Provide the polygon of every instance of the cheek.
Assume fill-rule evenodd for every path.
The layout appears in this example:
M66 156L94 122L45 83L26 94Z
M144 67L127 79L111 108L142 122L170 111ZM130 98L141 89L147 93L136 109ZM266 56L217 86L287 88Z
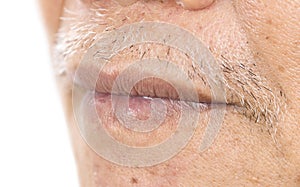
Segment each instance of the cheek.
M299 40L300 24L299 22L300 16L298 7L300 6L299 1L287 0L289 1L277 1L269 0L263 1L253 0L235 0L234 5L237 12L240 16L240 19L249 39L251 48L254 51L255 57L261 68L261 73L266 77L277 84L272 86L279 88L283 91L287 98L297 98L295 88L299 87L299 75L296 70L300 68L299 61L299 54L296 52L299 51Z
M291 162L299 168L300 160L299 140L300 134L300 116L299 101L300 95L299 89L300 85L300 77L299 72L300 68L299 59L299 49L300 17L299 10L300 2L295 0L279 1L267 0L263 1L253 0L255 1L246 0L236 0L234 2L236 10L241 16L240 17L251 43L251 45L256 54L256 58L261 68L261 73L268 79L273 81L273 87L278 88L279 93L276 93L285 104L286 105L283 109L283 114L284 118L278 126L277 136L276 137L281 149L287 160ZM298 173L300 169L296 170L293 172Z

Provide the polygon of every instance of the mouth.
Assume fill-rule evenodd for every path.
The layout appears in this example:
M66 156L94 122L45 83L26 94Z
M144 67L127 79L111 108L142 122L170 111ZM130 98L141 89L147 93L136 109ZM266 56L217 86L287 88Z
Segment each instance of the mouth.
M77 113L85 119L80 120L86 125L94 119L101 121L103 128L115 139L127 145L141 147L155 145L167 139L169 134L174 133L182 117L187 114L193 120L198 121L199 115L203 114L205 116L209 111L211 107L210 100L210 95L205 93L198 93L191 81L187 80L184 74L175 76L171 73L160 74L157 70L156 74L149 70L149 66L142 63L137 63L123 69L116 70L107 64L107 67L103 67L99 73L99 68L85 66L78 71L75 80L74 88L80 90L76 92L75 99L74 108L79 110ZM97 132L99 130L95 125L93 132ZM166 71L157 64L159 70ZM169 71L173 70L168 66ZM202 123L207 123L204 119ZM204 97L197 97L200 95ZM90 142L96 142L91 140Z
M88 90L97 93L95 94L102 97L107 96L125 98L130 98L131 101L135 103L133 106L144 108L143 106L148 100L160 99L166 101L170 101L170 103L180 103L187 105L209 105L212 99L208 87L201 87L201 85L194 83L202 81L202 85L206 84L202 80L190 80L187 74L177 67L169 64L167 68L164 63L148 63L148 61L140 62L121 67L118 64L118 69L110 64L106 64L103 68L99 69L99 67L89 64L92 66L84 66L80 68L80 71L77 71L77 79L75 79L75 84Z
M108 131L115 131L111 129L117 129L124 134L129 133L128 130L132 130L135 132L142 133L154 131L159 125L164 124L173 128L177 125L184 113L188 113L197 121L200 113L207 114L212 107L218 107L211 104L212 98L208 87L200 87L206 83L199 77L191 80L187 73L181 68L173 64L168 63L161 60L159 61L145 60L125 65L120 66L120 63L107 63L102 66L94 63L90 63L79 66L74 81L75 89L79 87L82 92L80 98L88 98L86 99L75 99L75 108L83 108L80 113L90 118L95 118L89 114L90 108L95 108L98 118L101 120ZM150 143L148 140L141 144ZM194 84L196 83L202 81L202 84Z
M125 51L122 58L114 57L108 61L94 60L92 64L89 60L79 64L75 76L74 82L75 88L80 87L88 95L93 94L93 98L88 101L84 100L83 102L92 103L97 110L98 116L101 115L118 121L127 127L134 123L134 119L138 119L141 124L146 123L150 119L154 120L150 123L155 123L165 115L171 115L179 116L186 111L191 111L199 113L206 111L213 107L217 107L217 105L211 105L217 103L223 106L227 103L212 98L211 89L201 71L193 66L190 59L185 59L183 64L179 57L171 63L169 59L165 59L158 56L156 58L146 57L137 61L132 60L126 60L127 53ZM139 46L131 46L129 50L131 51L141 50ZM174 49L169 48L165 53L171 53ZM171 118L172 124L177 124ZM162 48L159 54L164 53ZM164 124L170 122L163 120ZM145 54L145 52L141 51L139 52ZM124 54L126 55L124 60ZM164 46L159 47L164 48Z
M112 59L109 63L85 63L79 64L75 75L74 83L73 98L73 107L75 110L75 116L80 116L76 120L87 141L93 144L95 143L102 131L99 127L99 122L106 132L117 141L129 146L138 147L145 147L157 145L162 142L168 139L170 134L176 134L178 125L182 125L189 129L193 129L196 125L205 126L208 122L209 114L215 109L219 110L224 104L213 104L209 88L200 76L196 76L192 79L179 64L168 63L163 60L156 60L152 61L148 59L136 62L120 63L120 61ZM95 133L95 137L91 135Z
M73 90L73 108L77 123L83 136L88 143L100 148L102 142L97 137L101 136L99 126L96 121L101 121L101 125L108 134L118 141L130 146L144 147L157 144L167 139L170 134L178 134L175 130L178 125L182 121L184 128L188 126L195 130L194 124L204 127L209 124L208 115L214 113L210 109L216 106L211 103L219 103L223 107L225 103L221 100L217 102L210 91L215 89L210 87L210 85L206 79L208 76L192 65L192 56L191 58L183 52L179 55L177 48L168 47L167 44L161 43L152 44L146 43L136 43L133 47L129 45L115 56L109 56L109 63L97 63L95 59L89 59L95 63L81 63L70 71L71 77L75 77L74 84L74 88L81 91L75 94ZM148 62L142 63L140 62L145 59L158 59L159 63ZM104 48L111 43L99 43L98 47ZM77 62L82 57L86 56L86 50L79 57L73 60ZM101 28L94 33L103 33ZM165 60L173 63L161 63ZM103 147L106 151L109 146ZM192 45L188 41L187 46ZM72 70L76 68L76 72Z

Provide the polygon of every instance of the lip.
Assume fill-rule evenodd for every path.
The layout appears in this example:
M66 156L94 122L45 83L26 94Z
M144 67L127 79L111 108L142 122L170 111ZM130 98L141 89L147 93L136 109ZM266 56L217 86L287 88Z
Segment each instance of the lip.
M206 123L208 115L207 114L210 110L210 106L207 104L182 101L163 98L131 97L108 94L102 94L84 90L80 96L81 100L73 100L75 116L82 134L90 144L97 144L99 135L103 133L101 129L106 130L105 134L109 134L114 139L129 146L138 147L144 147L156 145L168 139L169 135L177 132L178 124L182 123L188 127L186 128L193 128L185 119L194 120L193 125L196 125L198 120L201 118L201 123ZM124 103L128 102L128 108Z
M139 97L158 98L176 101L183 101L188 102L208 104L212 101L210 89L209 87L200 76L190 79L187 74L175 64L173 68L168 67L168 70L161 70L159 66L163 66L159 64L148 64L146 60L145 64L131 63L127 62L118 64L113 62L108 63L100 67L96 64L85 64L79 67L75 75L74 83L88 90L93 91L99 94L127 96L134 97ZM169 73L162 73L158 72L152 73L157 70L160 71L166 71ZM180 73L185 75L180 76Z
M114 32L104 33L102 37L87 51L77 69L74 82L78 86L86 90L81 97L75 97L74 102L83 101L75 106L75 110L78 108L87 108L74 113L81 118L85 116L91 116L81 120L82 125L81 130L85 131L86 126L90 126L90 124L95 124L95 128L102 126L106 129L112 128L117 133L117 137L126 132L124 126L128 129L140 132L152 132L160 123L170 126L177 125L189 128L188 132L193 132L194 125L205 121L199 121L199 115L205 114L217 103L222 104L218 108L211 111L211 116L214 116L214 120L209 120L209 126L211 129L212 123L221 124L224 111L225 98L222 80L218 75L222 75L218 69L214 59L208 48L204 45L190 33L175 26L154 22L149 22L145 23L138 23L133 25L125 26ZM143 35L137 34L137 39L128 39L124 42L125 36L128 32L133 33L138 32L150 37L144 40ZM151 38L151 34L154 30L158 33L168 30L171 33L168 35ZM185 40L180 41L182 45L178 44L178 37L183 35L187 36L186 40L191 42L189 46L184 45ZM81 99L86 96L91 94L93 98L89 100ZM155 41L155 44L151 46L144 41ZM149 96L154 106L150 105L151 111L149 108ZM99 94L109 95L110 97L99 97ZM92 111L88 112L90 107L95 109ZM179 53L181 53L184 58L180 57ZM152 53L151 49L156 49ZM169 50L164 51L165 47ZM207 77L206 81L203 77ZM205 136L213 137L209 135Z
M193 82L202 80L190 80L188 76L178 67L170 64L166 67L163 62L157 63L145 60L137 63L132 63L122 66L113 62L101 66L95 63L86 63L79 67L76 73L74 82L76 87L80 87L83 92L81 98L91 95L88 100L84 99L75 99L76 104L74 108L82 108L81 105L96 109L97 116L103 121L103 125L108 129L113 128L110 126L116 126L115 121L118 121L117 128L124 133L126 128L134 131L143 132L148 132L153 130L161 124L172 124L176 125L180 120L180 116L184 113L199 114L211 108L210 102L211 98L209 92ZM90 116L86 109L81 111L82 115ZM92 115L88 118L94 118Z
M135 96L125 96L105 94L94 93L94 104L98 112L98 116L106 116L114 114L111 118L116 118L126 127L135 131L141 132L150 131L154 130L155 128L147 126L141 127L141 123L147 123L147 125L155 126L155 125L168 122L165 120L166 116L180 116L183 110L187 111L196 112L201 112L205 111L209 109L209 104L198 103L176 100L165 98L154 98ZM136 122L139 123L137 126Z
M128 128L136 121L141 125L136 125L129 129L134 129L141 132L155 129L151 126L159 123L176 124L180 118L181 113L189 111L199 113L207 111L212 107L211 102L212 99L209 87L205 83L201 76L194 76L192 79L180 64L166 62L162 60L152 60L147 59L138 61L121 61L113 58L109 63L81 63L77 69L74 82L77 86L83 88L87 95L94 94L93 107L97 109L98 116L105 116L113 121L118 121ZM178 116L173 119L165 120L166 116ZM144 126L141 131L140 126L147 123L149 127ZM107 122L103 124L110 126L112 122ZM197 71L191 67L190 71ZM92 102L84 100L82 102ZM86 103L80 103L85 105Z

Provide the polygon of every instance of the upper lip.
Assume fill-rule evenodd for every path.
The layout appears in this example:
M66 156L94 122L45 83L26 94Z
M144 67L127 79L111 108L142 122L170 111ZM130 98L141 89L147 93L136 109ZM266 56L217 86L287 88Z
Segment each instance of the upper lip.
M127 90L125 85L136 77L133 77L137 75L142 72L138 69L134 68L124 73L124 68L120 67L120 64L116 65L105 66L100 70L98 66L93 64L86 64L81 66L77 69L75 77L75 84L78 84L86 89L100 93L121 95L140 96L152 97L157 98L165 98L175 100L180 100L193 102L198 103L210 103L212 99L210 89L208 85L204 82L203 78L196 76L189 80L184 80L181 78L172 78L177 80L170 84L169 79L170 76L174 76L168 73L160 75L160 78L152 77L147 78L141 80L130 86L130 91ZM189 96L192 92L196 93L197 97L193 97ZM141 73L146 73L151 72L151 70L145 70ZM122 74L122 77L116 78ZM174 71L175 75L179 72L175 72Z

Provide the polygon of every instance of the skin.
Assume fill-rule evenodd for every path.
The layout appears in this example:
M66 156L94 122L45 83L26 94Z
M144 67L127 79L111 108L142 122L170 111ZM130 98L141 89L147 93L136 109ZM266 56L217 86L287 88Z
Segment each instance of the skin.
M195 11L185 10L173 1L157 2L159 1L136 2L124 8L117 3L109 0L97 2L96 8L87 1L59 0L54 1L42 0L40 2L50 40L51 50L59 87L62 96L78 169L79 177L81 186L257 186L300 186L300 112L299 108L300 100L300 68L299 35L300 31L299 14L300 3L296 0L262 0L218 0L204 9ZM157 20L174 24L184 28L195 34L208 46L219 64L226 64L226 67L235 67L241 61L257 75L259 85L267 87L264 91L257 89L245 80L246 89L251 91L255 95L256 99L244 93L246 103L250 103L258 111L254 114L246 104L241 104L241 98L236 93L243 93L240 81L244 70L238 70L238 74L223 72L228 83L226 97L229 102L246 109L247 113L238 111L233 107L227 107L222 127L212 146L201 154L196 152L208 121L207 115L208 111L203 113L195 133L189 144L178 154L173 158L155 166L138 168L127 167L114 164L97 155L85 142L81 136L74 120L72 104L72 80L78 64L92 43L90 35L83 39L84 30L76 31L82 28L80 24L92 26L90 30L100 33L110 26L119 27L123 25L140 21L142 19L152 21ZM117 130L108 125L107 130L118 140L126 143L139 142L144 145L153 143L153 139L164 140L170 132L170 128L175 123L179 115L176 111L171 114L171 119L166 122L161 132L148 137L136 136L118 126ZM258 114L263 114L260 104L268 104L266 98L271 99L272 103L267 109L275 115L269 115L258 122L254 121ZM95 12L101 12L99 6L107 9L105 18L90 20L90 16L95 16ZM123 65L120 61L120 57L112 60L121 72ZM164 47L151 45L147 48L153 49L157 48L159 54L164 54ZM129 61L139 57L138 52L133 52L127 57ZM171 59L181 59L174 50L167 57ZM61 10L63 6L74 13L68 13ZM72 18L68 20L59 21L59 17ZM78 41L74 39L74 35L82 37ZM62 49L57 49L56 44L63 45ZM75 35L70 28L75 25ZM87 41L87 45L80 45L83 41ZM66 42L70 42L72 46L65 46ZM62 53L66 54L64 58L60 58ZM121 10L119 14L115 14L116 10ZM105 20L107 24L98 24ZM189 64L182 68L188 69ZM94 7L94 13L89 9ZM59 37L55 40L56 32ZM250 74L245 77L251 79ZM99 113L106 112L99 109ZM122 21L126 15L127 19ZM112 123L108 120L107 124ZM197 82L196 78L192 80Z

